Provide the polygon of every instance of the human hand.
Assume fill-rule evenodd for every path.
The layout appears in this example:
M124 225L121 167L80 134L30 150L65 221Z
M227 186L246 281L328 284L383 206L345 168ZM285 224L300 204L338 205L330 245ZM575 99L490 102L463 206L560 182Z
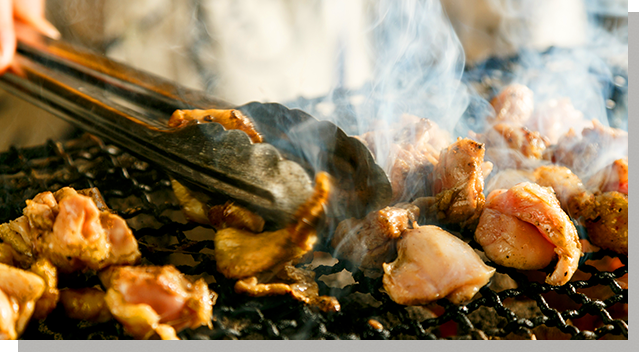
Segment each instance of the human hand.
M2 74L12 63L16 49L16 35L15 26L16 22L22 22L32 27L43 34L53 38L59 38L60 34L56 28L44 18L45 0L0 0L0 74Z

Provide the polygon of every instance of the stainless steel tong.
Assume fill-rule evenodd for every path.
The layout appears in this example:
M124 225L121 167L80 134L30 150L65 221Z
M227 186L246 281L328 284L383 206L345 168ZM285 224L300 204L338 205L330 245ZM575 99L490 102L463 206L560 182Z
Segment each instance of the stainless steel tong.
M183 87L157 76L138 70L62 41L53 40L24 29L19 35L16 63L17 69L0 76L0 87L56 115L97 136L103 137L133 154L156 164L189 185L236 201L257 211L274 224L283 224L291 220L296 210L312 193L312 174L320 170L328 171L333 177L338 190L328 209L328 214L336 218L359 217L371 210L386 205L391 198L391 187L387 176L375 162L369 150L357 139L346 135L339 127L327 121L319 121L300 110L291 110L282 105L274 103L265 104L254 102L237 107L197 91ZM244 131L226 130L217 123L190 124L179 129L170 129L167 125L170 115L177 109L197 109L219 109L236 108L252 119L258 131L263 135L265 143L252 144Z

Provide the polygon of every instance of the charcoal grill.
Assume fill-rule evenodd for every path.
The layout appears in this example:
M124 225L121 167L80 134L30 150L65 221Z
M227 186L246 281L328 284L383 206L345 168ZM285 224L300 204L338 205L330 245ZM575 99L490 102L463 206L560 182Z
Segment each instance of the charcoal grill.
M370 278L346 261L339 261L332 266L321 265L314 268L321 294L337 296L343 309L336 313L324 313L285 296L253 298L233 293L233 280L228 280L216 271L213 253L212 229L186 221L171 190L169 178L163 170L136 158L97 137L86 134L64 142L48 141L45 145L28 148L12 148L0 155L0 221L5 222L19 216L26 200L43 191L53 191L65 186L78 188L98 187L110 207L127 220L139 242L144 262L152 264L184 263L177 266L184 274L206 278L210 288L220 295L213 309L213 329L203 328L182 331L179 336L185 339L493 339L542 337L579 339L628 338L626 307L629 291L622 288L616 280L628 273L627 258L608 251L597 251L590 259L619 258L624 265L612 272L599 271L594 265L582 264L579 270L590 275L589 279L571 282L561 287L532 282L527 276L515 270L497 266L497 272L513 279L517 286L499 291L487 286L480 290L480 296L467 304L458 306L442 300L425 309L414 307L408 308L394 303L381 290L381 278ZM22 339L127 339L121 325L114 320L99 324L75 321L66 317L60 306L43 321L31 321ZM59 286L76 287L99 285L96 277L89 274L61 278ZM345 276L345 269L355 282L342 288L329 286L324 279L340 273ZM589 292L608 290L606 297L592 297ZM332 252L321 243L317 251ZM555 301L569 302L565 307L556 306ZM381 327L370 320L380 322Z

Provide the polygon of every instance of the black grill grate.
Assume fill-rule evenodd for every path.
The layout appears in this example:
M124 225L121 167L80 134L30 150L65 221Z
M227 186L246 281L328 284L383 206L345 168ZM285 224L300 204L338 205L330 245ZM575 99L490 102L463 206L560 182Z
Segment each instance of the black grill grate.
M48 142L42 146L21 149L13 148L0 154L0 223L19 217L26 200L45 190L54 191L65 186L77 188L98 187L111 208L127 220L139 242L145 263L160 264L174 263L185 274L204 277L219 297L214 309L214 327L182 331L179 336L189 339L491 339L511 338L528 339L534 334L538 338L571 338L575 339L628 338L627 313L628 292L616 280L628 273L627 257L619 256L623 266L611 272L600 271L592 265L583 264L580 268L586 279L558 287L537 283L522 272L497 266L497 272L514 280L517 286L498 291L495 286L483 287L480 297L463 306L452 305L443 300L426 307L406 307L395 304L381 290L381 278L371 278L342 260L332 266L320 265L314 269L319 282L321 294L337 296L343 308L339 313L323 313L287 297L252 298L233 293L233 282L216 272L212 255L213 241L206 238L214 230L186 222L171 191L169 179L163 171L89 135L84 136L65 142ZM47 319L39 322L32 321L23 335L23 339L118 339L127 338L116 321L98 324L69 320L58 307ZM91 286L99 283L95 276L87 273L61 279L59 285L72 287ZM323 279L344 271L350 272L355 283L341 288L331 287ZM589 259L618 258L615 253L599 251ZM383 329L376 329L370 322L371 318L382 324ZM330 248L317 248L330 253Z

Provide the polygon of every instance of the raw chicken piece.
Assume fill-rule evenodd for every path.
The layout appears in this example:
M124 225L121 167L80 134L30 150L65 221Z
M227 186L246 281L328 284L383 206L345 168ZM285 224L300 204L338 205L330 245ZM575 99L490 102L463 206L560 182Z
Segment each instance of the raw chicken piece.
M216 122L220 124L227 130L241 130L247 134L253 143L261 143L263 139L260 133L257 132L252 121L239 110L234 109L226 110L211 109L203 110L193 109L195 110L177 110L172 114L168 123L169 127L173 128L177 128L185 126L191 121L195 121L195 123L203 123Z
M442 223L459 223L462 227L470 226L476 222L480 215L484 206L485 198L483 193L485 169L491 165L486 165L483 160L485 151L484 145L467 138L458 138L457 141L441 152L438 163L435 168L433 175L433 193L436 199L428 210L421 209L421 214L436 214L438 221Z
M584 220L587 232L592 243L604 249L609 249L621 254L628 255L628 196L619 192L608 192L596 196L593 209L597 217Z
M526 86L519 84L513 84L506 87L495 97L490 101L496 113L495 122L514 122L520 124L524 124L532 115L534 108L534 96L532 91Z
M457 304L471 299L481 287L487 284L496 270L486 265L468 244L449 233L436 226L419 226L414 223L414 228L404 231L401 238L398 242L398 257L393 263L383 264L384 273L383 280L383 287L395 303L406 305L423 305L442 298L446 298Z
M112 316L106 303L105 298L106 293L98 287L91 288L71 289L67 288L60 290L60 301L65 311L66 316L73 319L83 320L95 322L105 322L111 320Z
M42 295L45 289L45 283L43 279L36 274L0 263L0 340L15 339L23 332L33 313L37 301Z
M555 246L554 251L559 259L554 271L546 279L546 283L554 285L562 285L569 281L578 266L581 255L581 246L576 228L561 207L551 188L543 187L533 183L525 182L517 185L507 190L496 190L489 194L486 207L499 213L511 216L533 225L538 229L538 233ZM494 229L480 228L480 232L476 231L477 241L491 243L490 238L496 235L489 232ZM513 229L513 225L502 225L494 230ZM520 233L512 242L516 243L523 243ZM501 253L491 253L485 248L488 257L497 256ZM516 244L511 247L515 250L520 247ZM503 233L502 236L509 236L511 233ZM546 253L542 249L541 254ZM488 233L482 230L488 230Z
M361 268L374 269L380 269L383 263L395 259L395 241L418 217L420 212L418 207L414 205L407 205L407 209L396 207L389 207L369 213L364 219L351 218L340 222L332 238L332 245L338 256L360 265Z
M314 280L315 276L315 272L295 267L289 263L277 273L275 278L266 278L267 283L260 283L259 278L254 276L237 281L234 288L237 293L244 293L254 297L258 297L288 294L298 300L317 307L326 312L336 312L340 310L340 305L336 298L328 296L320 296L318 285Z
M211 327L212 307L217 297L215 293L209 290L204 280L200 279L194 283L187 279L174 266L111 266L98 274L107 291L105 299L111 313L118 321L122 323L128 333L139 339L147 339L157 333L164 339L169 338L177 338L175 333L185 328L196 328L202 325Z
M49 260L45 258L38 259L31 267L29 270L44 279L45 285L45 289L41 297L37 300L33 316L36 319L43 319L51 313L58 303L59 297L59 291L57 287L58 281L57 269Z
M316 176L316 183L313 194L296 212L295 217L297 221L280 230L256 234L243 229L226 228L217 232L214 239L217 270L228 278L235 278L239 279L254 276L267 270L278 271L275 269L292 260L300 257L312 249L317 239L316 226L324 213L324 207L329 199L330 187L329 174L320 171Z
M107 211L100 211L90 197L79 194L73 189L66 187L54 193L44 192L39 194L32 200L27 200L24 215L6 225L2 225L0 235L4 241L11 244L14 250L21 254L34 259L47 258L62 272L66 273L81 270L90 269L99 270L113 264L132 264L138 261L140 257L137 241L123 219Z
M389 176L393 191L392 204L401 201L408 201L416 197L429 195L430 191L429 179L423 176L430 174L433 167L437 162L440 150L444 148L451 143L451 138L448 132L440 129L438 125L427 119L421 118L411 115L403 114L398 126L378 126L371 132L366 133L359 137L368 147Z
M628 194L628 158L623 158L614 161L612 164L602 169L588 180L587 187L594 192L607 192L616 191L624 194Z

